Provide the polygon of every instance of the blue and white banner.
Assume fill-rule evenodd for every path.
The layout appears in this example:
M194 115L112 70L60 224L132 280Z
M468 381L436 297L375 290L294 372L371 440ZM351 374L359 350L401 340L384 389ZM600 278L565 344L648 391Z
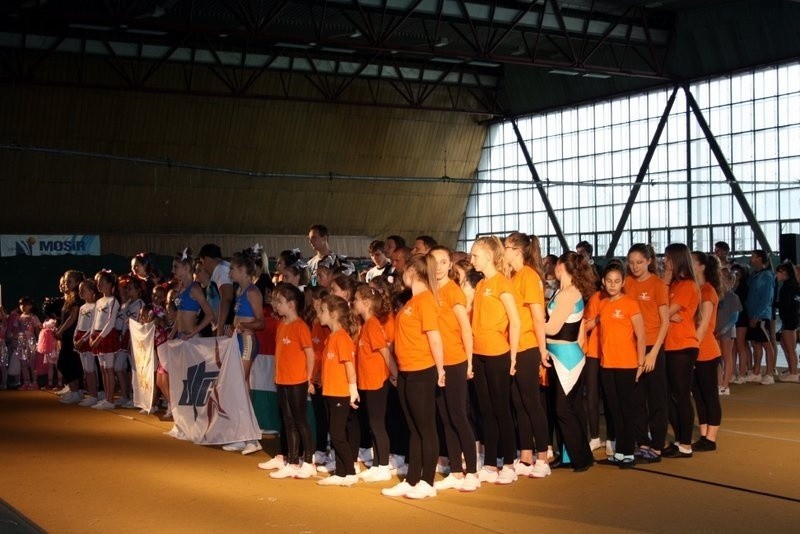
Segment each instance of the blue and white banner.
M33 256L64 255L68 254L79 255L100 255L100 239L98 235L13 235L5 234L0 236L0 255L5 257L22 255Z
M133 402L136 407L150 411L153 401L155 370L155 347L154 342L155 326L154 322L143 324L129 318L129 327L131 338L131 345L135 366L132 374L133 396Z
M187 340L172 340L159 346L158 357L169 374L170 392L170 401L175 427L170 435L205 445L218 445L260 439L261 433L254 413L244 375L237 339L227 337L207 338L195 337Z

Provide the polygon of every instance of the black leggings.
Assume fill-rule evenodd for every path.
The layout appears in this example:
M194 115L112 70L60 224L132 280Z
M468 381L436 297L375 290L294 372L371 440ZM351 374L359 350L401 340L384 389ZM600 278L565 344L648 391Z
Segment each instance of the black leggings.
M588 426L590 438L599 438L600 434L599 424L600 414L600 367L598 358L592 358L587 356L585 360L584 378L585 388L585 397L584 401L586 422L584 426ZM613 436L613 428L609 428L608 420L606 426L608 432L610 432L609 436ZM578 414L583 415L580 409ZM608 413L606 419L609 419Z
M669 413L669 419L677 442L684 445L690 445L692 441L694 414L691 398L691 391L695 364L698 354L698 348L686 348L678 350L665 352L666 366L670 394Z
M468 382L466 374L467 370L467 361L458 364L445 366L446 384L445 388L437 388L436 397L437 410L441 420L445 439L451 472L461 472L462 457L463 453L467 473L477 473L477 453L475 445L475 437L467 413L467 394Z
M315 386L315 391L311 397L313 410L315 421L315 433L316 450L324 452L328 449L328 411L325 399L324 399L321 386Z
M409 455L407 478L404 480L414 487L421 479L432 486L435 474L439 445L434 407L437 384L437 371L435 366L427 369L416 371L400 371L398 377L398 392L400 401L409 430Z
M339 476L355 475L354 459L350 445L348 442L348 421L351 415L350 401L350 397L336 397L326 396L325 398L328 408L328 419L330 424L329 433L330 431L331 443L335 451L336 467L335 475Z
M583 373L569 393L565 392L554 367L550 367L549 372L549 380L553 403L554 414L558 425L559 436L569 455L572 467L576 469L581 469L589 467L595 462L589 443L585 428L578 415L577 403L580 397L583 386Z
M637 369L608 369L604 368L600 371L603 390L607 407L611 413L611 417L614 423L616 441L615 446L615 452L625 455L633 455L635 446L635 390Z
M304 382L296 385L276 385L278 403L283 418L284 430L286 435L287 461L291 464L300 464L300 447L302 444L302 461L309 463L313 462L314 445L306 410L306 401L308 393L308 384Z
M361 409L366 411L368 417L369 429L374 445L374 454L373 465L380 466L384 466L388 465L389 453L389 438L386 427L387 401L390 386L388 380L378 390L361 390L360 396L362 403Z
M719 426L721 423L722 412L719 399L718 380L718 370L721 359L721 356L709 361L696 362L692 391L697 411L698 420L699 424L704 425Z
M516 455L516 443L510 401L510 352L499 356L474 355L473 360L474 382L483 425L484 441L484 465L494 466L497 460L500 446L502 446L504 465L512 464Z
M636 440L639 445L647 445L656 450L662 450L665 445L668 422L667 368L665 352L662 347L659 353L653 370L648 373L643 373L639 379L635 389L636 397ZM647 346L646 353L651 350L653 346Z
M539 369L541 361L541 353L538 346L518 353L516 364L516 372L513 378L511 388L511 395L516 416L519 448L523 450L534 449L538 452L546 452L547 448L548 424L546 415L541 402L539 390Z

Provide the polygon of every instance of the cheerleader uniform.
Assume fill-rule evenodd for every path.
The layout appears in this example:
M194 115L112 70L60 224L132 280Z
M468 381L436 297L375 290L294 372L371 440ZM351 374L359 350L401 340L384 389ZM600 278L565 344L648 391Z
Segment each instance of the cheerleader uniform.
M256 336L252 333L238 333L237 338L241 354L242 360L247 361L253 360L258 353L258 342ZM236 298L234 309L235 317L242 319L253 319L255 315L250 302L247 297L247 294L250 289L256 287L251 283L247 288L243 289Z
M93 340L100 339L99 343L93 348L93 352L98 358L100 367L104 369L112 369L114 366L115 354L119 351L121 346L120 339L120 331L115 328L117 315L120 308L118 301L112 296L99 298L95 305L95 312L93 320L92 335Z
M74 339L75 344L74 349L79 353L84 373L92 373L97 371L96 367L95 358L89 343L89 337L85 335L92 331L95 308L95 303L84 303L80 308L75 328Z
M117 316L115 327L120 332L120 348L115 357L114 369L118 372L126 371L130 367L133 371L136 367L131 354L129 319L137 320L144 303L140 298L136 300L123 303Z

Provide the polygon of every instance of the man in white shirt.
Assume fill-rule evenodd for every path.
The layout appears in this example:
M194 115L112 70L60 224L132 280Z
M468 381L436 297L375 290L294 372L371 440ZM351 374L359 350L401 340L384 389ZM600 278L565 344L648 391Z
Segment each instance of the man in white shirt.
M308 235L309 242L316 254L308 262L308 267L311 277L312 285L316 285L317 268L321 262L328 260L327 265L334 266L338 265L337 256L330 248L328 243L329 233L327 227L321 224L315 224L310 227Z
M373 240L368 247L369 256L375 265L366 272L365 280L368 284L373 279L380 276L388 276L394 271L390 261L385 252L385 242L378 240Z
M215 244L204 244L198 254L199 263L201 267L210 277L210 281L216 285L220 295L219 309L215 310L216 316L216 336L228 335L230 330L232 317L230 317L233 306L234 293L233 284L230 278L230 263L223 260L220 247Z

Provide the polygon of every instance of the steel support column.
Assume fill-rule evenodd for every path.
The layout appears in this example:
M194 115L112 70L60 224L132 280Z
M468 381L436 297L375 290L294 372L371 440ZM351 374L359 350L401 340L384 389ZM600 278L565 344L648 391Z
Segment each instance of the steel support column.
M676 84L668 101L641 165L634 184L622 213L612 236L612 239L606 254L607 259L613 257L615 250L631 212L633 206L644 179L647 172L654 153L657 147L673 106L679 88Z
M570 250L569 246L544 188L542 182L534 165L529 152L518 128L516 120L512 118L511 122L518 142L518 145L524 157L538 191L541 197L551 223L562 246L564 251Z
M688 85L684 85L683 88L688 102L694 114L719 165L737 201L753 231L758 242L763 250L768 253L772 252L770 245L758 221L726 159L721 149L709 127L696 101L690 91Z

